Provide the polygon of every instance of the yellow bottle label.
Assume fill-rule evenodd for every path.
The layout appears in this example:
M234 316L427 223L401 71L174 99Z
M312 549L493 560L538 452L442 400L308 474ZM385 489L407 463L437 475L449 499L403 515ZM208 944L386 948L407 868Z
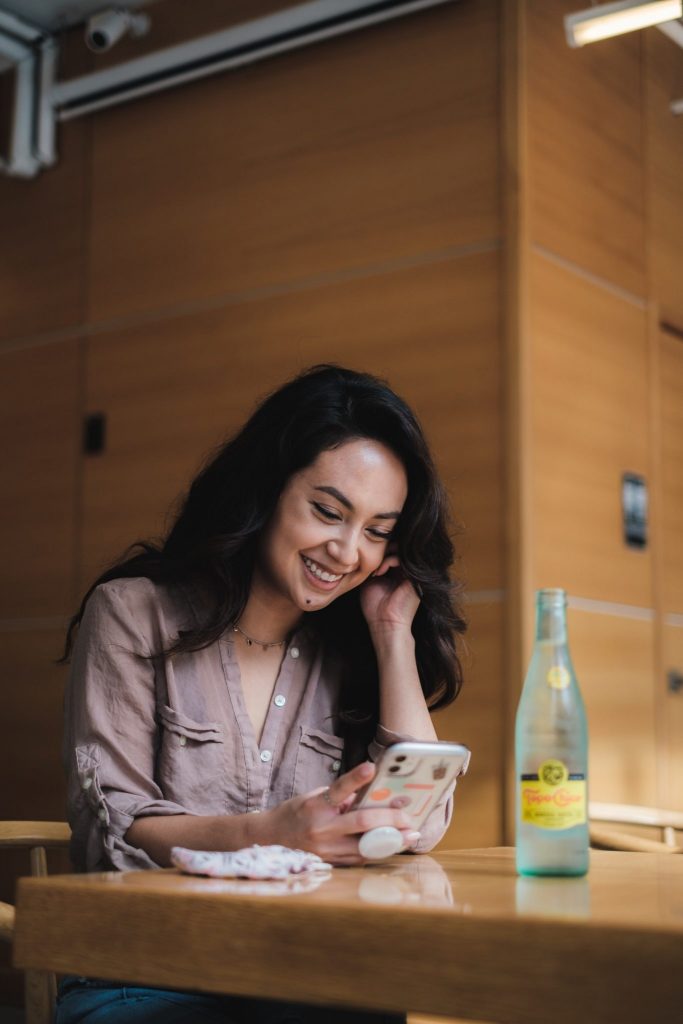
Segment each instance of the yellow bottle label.
M571 679L569 671L563 666L552 666L547 673L547 682L550 687L554 689L564 689L569 686Z
M570 773L563 762L556 760L547 760L540 765L537 773L522 774L520 782L521 788L521 819L523 823L535 825L540 828L557 830L566 829L586 822L586 780L584 774Z

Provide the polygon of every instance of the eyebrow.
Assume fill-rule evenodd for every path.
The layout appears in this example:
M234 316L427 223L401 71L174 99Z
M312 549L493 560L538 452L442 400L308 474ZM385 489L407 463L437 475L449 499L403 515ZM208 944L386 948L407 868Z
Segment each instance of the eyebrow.
M354 507L351 501L337 489L333 486L317 485L314 489L330 495L336 499L350 511L354 511ZM372 518L381 519L398 519L400 515L400 511L394 511L390 512L383 512L375 514Z

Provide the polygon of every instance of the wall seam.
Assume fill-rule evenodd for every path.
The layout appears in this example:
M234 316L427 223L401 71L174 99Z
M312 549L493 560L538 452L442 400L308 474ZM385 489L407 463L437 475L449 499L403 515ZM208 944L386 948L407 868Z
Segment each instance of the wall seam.
M17 337L0 343L0 355L7 352L80 338L124 331L151 324L250 303L315 290L348 282L368 279L402 271L421 268L499 251L502 245L501 238L491 238L461 246L457 246L361 267L329 272L279 284L266 285L191 302L102 321L88 322L86 313L83 323L72 327L25 337Z
M600 288L612 295L625 301L641 310L646 310L648 306L648 298L641 297L600 276L593 273L580 265L537 243L532 243L531 247L532 251L577 277Z

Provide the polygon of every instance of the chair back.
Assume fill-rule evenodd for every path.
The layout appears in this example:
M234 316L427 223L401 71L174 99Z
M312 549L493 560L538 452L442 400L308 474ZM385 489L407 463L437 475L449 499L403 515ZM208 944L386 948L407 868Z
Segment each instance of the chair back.
M46 849L68 847L71 831L69 825L63 822L23 821L0 821L0 848L18 847L28 849L31 875L38 877L47 875ZM56 978L52 972L26 971L24 987L25 993L25 1024L52 1024L56 999ZM0 901L0 941L12 941L14 929L15 911L13 906Z
M653 852L669 854L683 854L683 813L655 808L633 805L590 802L589 807L590 836L591 846L599 849L620 850L632 852ZM614 825L636 826L640 829L649 829L653 834L651 838L613 828Z

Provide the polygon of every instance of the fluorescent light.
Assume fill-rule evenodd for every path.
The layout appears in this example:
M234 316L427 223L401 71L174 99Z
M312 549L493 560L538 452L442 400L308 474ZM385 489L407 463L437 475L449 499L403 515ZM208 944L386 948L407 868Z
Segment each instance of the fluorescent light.
M580 47L588 43L662 23L674 20L683 16L683 0L654 0L647 2L640 0L622 0L622 2L603 4L564 17L565 30L568 44L572 47Z

